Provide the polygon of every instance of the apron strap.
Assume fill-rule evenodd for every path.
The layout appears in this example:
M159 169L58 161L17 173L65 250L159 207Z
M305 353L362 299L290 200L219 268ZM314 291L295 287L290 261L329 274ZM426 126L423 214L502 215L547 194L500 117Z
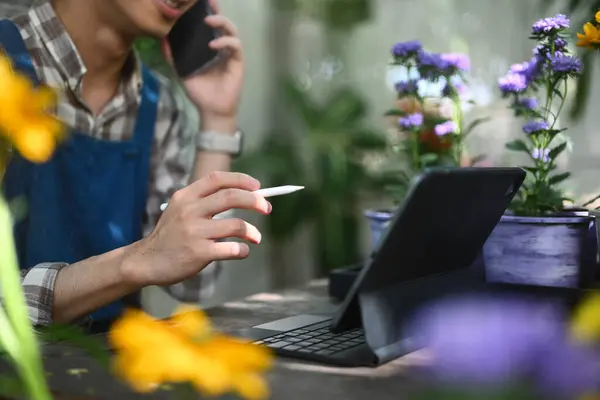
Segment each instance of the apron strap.
M141 159L139 163L140 169L137 175L139 184L136 193L136 204L135 209L138 214L133 216L137 224L144 220L148 193L150 161L156 124L159 93L159 84L157 79L149 68L142 64L142 69L143 85L141 93L141 102L138 112L133 136L133 140L141 151L140 155ZM141 237L144 232L140 232Z
M4 19L0 21L0 44L6 53L12 60L16 69L25 74L33 81L34 85L39 85L39 80L30 56L20 33L19 27L13 22L7 19Z

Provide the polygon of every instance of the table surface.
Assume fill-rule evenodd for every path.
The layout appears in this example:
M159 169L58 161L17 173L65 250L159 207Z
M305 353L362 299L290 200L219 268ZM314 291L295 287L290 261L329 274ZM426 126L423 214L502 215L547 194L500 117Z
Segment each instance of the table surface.
M269 372L268 377L273 399L309 399L313 400L326 399L386 399L411 398L408 394L416 385L406 374L407 366L421 363L427 360L423 354L414 353L377 368L346 368L330 367L287 359L278 359L274 368ZM217 328L225 332L232 332L250 326L301 313L332 313L336 307L327 295L327 281L314 281L303 289L286 290L281 292L257 294L242 300L230 302L207 310ZM161 391L149 396L134 395L125 387L111 378L100 366L80 351L66 346L48 345L45 349L45 363L51 385L54 390L74 396L73 399L109 399L113 400L146 399L169 399L175 397L168 391ZM79 370L81 374L72 374Z

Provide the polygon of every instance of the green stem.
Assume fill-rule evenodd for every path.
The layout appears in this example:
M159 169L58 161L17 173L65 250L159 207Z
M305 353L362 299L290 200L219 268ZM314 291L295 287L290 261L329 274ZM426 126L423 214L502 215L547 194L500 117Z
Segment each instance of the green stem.
M460 166L464 149L464 140L463 134L464 124L463 111L461 105L460 96L456 93L451 97L454 105L453 116L453 121L457 126L458 129L457 142L455 149L455 158L456 166Z
M419 156L419 133L417 130L413 129L411 132L411 136L412 140L411 141L412 149L413 167L416 172L420 172L421 168Z
M2 293L8 324L2 324L2 329L11 330L18 344L16 354L11 354L31 400L50 400L51 396L47 386L38 346L28 314L25 297L20 282L17 257L15 250L12 229L12 220L8 206L0 196L0 292ZM10 342L10 335L3 334L0 338L7 348L9 344L14 347L14 343L4 343L7 338Z
M567 78L565 78L564 81L564 92L562 96L560 105L556 114L555 115L553 122L550 128L551 129L553 129L556 123L564 105L566 101L568 90Z

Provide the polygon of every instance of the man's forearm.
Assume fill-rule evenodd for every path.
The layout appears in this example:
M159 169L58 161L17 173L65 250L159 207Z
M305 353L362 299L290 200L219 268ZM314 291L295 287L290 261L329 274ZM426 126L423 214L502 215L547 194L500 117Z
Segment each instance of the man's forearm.
M127 270L128 255L136 244L129 246L78 262L62 269L58 274L55 285L53 304L53 321L59 323L69 322L87 315L99 308L142 288L125 277L123 271ZM228 171L231 166L231 156L227 154L200 150L196 153L194 169L190 179L190 183L194 182L213 171ZM227 119L219 121L209 120L200 128L206 131L213 131L225 133L235 133L237 127L235 119Z
M63 268L58 274L55 283L53 305L53 322L58 323L67 323L82 317L105 305L121 298L140 289L129 280L124 272L126 269L127 257L130 247L123 247L95 257L90 258Z

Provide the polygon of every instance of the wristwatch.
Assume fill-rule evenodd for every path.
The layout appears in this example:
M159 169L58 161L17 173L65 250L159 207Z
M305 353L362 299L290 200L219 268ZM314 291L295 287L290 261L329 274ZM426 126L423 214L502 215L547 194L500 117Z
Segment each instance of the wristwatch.
M206 151L223 153L231 155L233 157L237 157L241 154L243 146L243 132L238 129L233 135L220 133L211 131L201 132L196 135L196 145L197 149Z

